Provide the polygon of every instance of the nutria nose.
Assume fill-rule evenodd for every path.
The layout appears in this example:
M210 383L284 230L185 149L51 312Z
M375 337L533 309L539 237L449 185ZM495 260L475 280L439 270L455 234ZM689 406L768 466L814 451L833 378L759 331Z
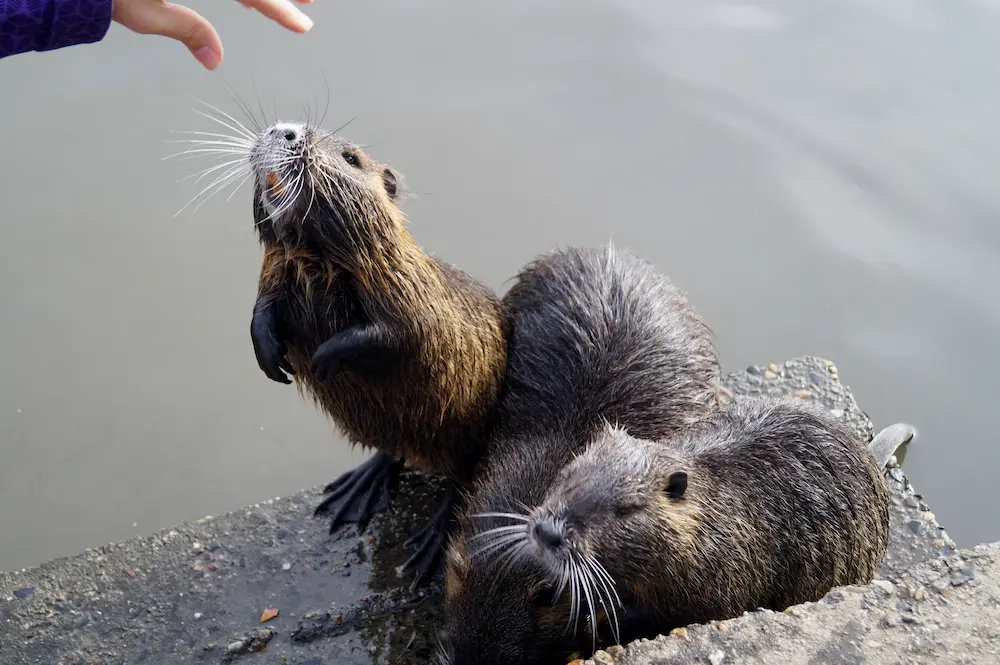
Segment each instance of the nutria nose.
M564 539L562 530L557 528L550 520L544 520L535 523L534 532L537 539L546 546L552 549L556 549L560 547L564 544Z
M294 126L284 125L278 125L271 128L268 133L273 137L280 136L289 143L295 143L299 138L299 132Z

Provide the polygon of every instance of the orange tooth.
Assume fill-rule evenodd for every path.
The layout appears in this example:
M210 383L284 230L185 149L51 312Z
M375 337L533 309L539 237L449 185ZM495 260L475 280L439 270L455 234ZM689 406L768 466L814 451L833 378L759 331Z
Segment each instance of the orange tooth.
M281 195L283 192L283 188L279 186L278 179L275 173L272 171L267 173L267 181L273 195Z

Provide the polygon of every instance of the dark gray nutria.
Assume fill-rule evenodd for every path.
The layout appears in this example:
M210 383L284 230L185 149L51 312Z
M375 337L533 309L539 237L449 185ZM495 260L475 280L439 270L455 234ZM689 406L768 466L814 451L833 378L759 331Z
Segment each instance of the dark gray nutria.
M508 536L511 546L546 569L555 592L548 594L547 620L562 626L576 626L582 613L588 634L594 624L608 636L626 641L660 634L688 624L731 618L760 607L778 611L803 602L818 600L835 586L870 583L885 554L889 529L888 490L882 474L896 448L913 438L914 430L903 423L884 429L867 448L849 424L817 406L798 399L739 398L669 441L650 441L608 423L583 452L564 468L544 499L527 517L517 519L520 539Z
M654 267L628 253L608 248L602 250L570 249L545 255L526 268L503 299L513 320L505 382L496 427L482 475L461 516L446 557L446 603L448 644L441 655L446 660L460 665L557 662L576 642L566 634L566 623L552 608L552 593L544 568L526 557L493 556L490 551L511 543L510 515L522 515L528 506L540 505L560 470L609 422L620 423L638 436L661 438L673 435L717 407L721 388L719 363L710 329L691 308L686 298Z
M353 442L378 451L372 458L325 487L328 495L316 511L332 513L330 532L343 522L356 521L361 529L375 513L384 510L403 464L450 479L447 495L430 523L409 541L418 548L403 569L415 569L418 584L435 571L456 498L456 485L468 487L494 414L506 366L507 320L498 297L462 271L427 255L405 228L403 214L397 205L400 175L343 137L300 123L278 123L262 131L250 145L249 163L255 183L254 206L255 224L264 252L250 332L257 360L264 373L274 381L290 383L286 373L294 375L299 390L311 396Z

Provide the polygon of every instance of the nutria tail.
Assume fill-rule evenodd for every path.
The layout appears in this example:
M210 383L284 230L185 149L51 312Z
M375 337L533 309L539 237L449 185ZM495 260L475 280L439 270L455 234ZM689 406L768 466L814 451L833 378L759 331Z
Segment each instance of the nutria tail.
M904 423L896 423L882 429L872 440L869 444L869 449L873 455L880 470L884 470L888 466L896 452L902 445L907 445L917 438L918 432L914 426Z

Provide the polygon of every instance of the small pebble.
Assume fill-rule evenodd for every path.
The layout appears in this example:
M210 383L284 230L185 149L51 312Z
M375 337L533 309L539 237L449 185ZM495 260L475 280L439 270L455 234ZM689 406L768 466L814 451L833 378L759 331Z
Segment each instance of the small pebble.
M926 590L922 587L918 587L913 594L913 598L917 601L923 601L926 597Z
M674 629L670 631L669 635L677 637L684 640L689 640L687 628L683 627L679 627Z
M772 380L777 379L778 375L774 372L770 370L768 370L764 372L764 378L768 380Z
M919 618L911 614L904 614L900 616L903 623L916 625L920 623Z
M242 641L231 642L227 647L227 651L231 653L237 653L242 649L244 645Z
M746 368L746 372L751 375L759 375L760 373L760 368L754 365L751 365Z
M198 620L202 618L203 614L201 612L197 612L193 614L195 620Z
M793 396L803 399L807 399L811 397L810 391L806 390L796 390L792 392Z
M904 501L905 505L911 508L919 508L920 504L919 500L915 496L911 495L906 497Z
M883 591L890 596L894 592L895 588L894 584L887 580L875 580L871 583Z
M721 650L717 650L709 655L708 659L711 665L721 665L725 658L725 653Z
M894 627L898 625L898 620L893 616L888 615L882 619L882 625L885 627L890 628Z
M951 585L956 587L965 584L974 579L975 573L974 569L970 567L960 572L953 575L950 581Z
M773 363L769 363L767 367L769 371L776 374L778 372L778 368L776 364L772 362Z
M615 660L617 660L623 656L626 652L625 648L619 645L613 645L606 649L607 653Z
M943 577L932 583L932 588L939 592L943 592L950 585L950 581L947 577Z
M592 658L593 662L597 665L614 665L614 659L607 652L602 650L598 650L593 654Z
M279 615L279 609L269 608L264 610L261 614L259 619L260 623L264 623L271 620Z
M14 591L14 595L19 599L25 599L32 595L34 591L34 587L26 587Z
M840 409L831 409L830 411L830 415L835 418L840 418L844 416L844 410Z
M282 567L282 570L286 571L291 569L292 565L292 564L288 562L284 562L281 567Z

